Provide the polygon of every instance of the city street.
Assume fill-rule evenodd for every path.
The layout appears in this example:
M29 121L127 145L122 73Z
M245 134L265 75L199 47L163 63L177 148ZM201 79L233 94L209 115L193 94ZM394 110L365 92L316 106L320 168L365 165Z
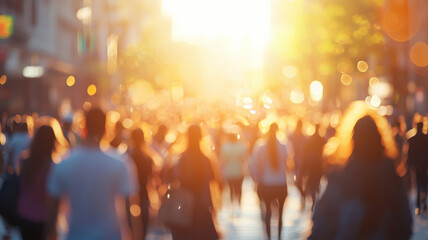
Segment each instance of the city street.
M218 218L218 223L224 240L225 239L259 240L264 238L264 231L260 215L257 196L253 189L253 184L248 178L244 183L243 188L242 209L235 212L233 218L227 195L224 197L225 201L223 207L219 213ZM300 211L300 199L298 191L293 184L289 188L289 195L286 201L284 211L283 235L281 239L305 239L310 229L311 224L310 219L309 203L305 211ZM414 232L411 240L424 240L428 234L428 215L414 216ZM147 237L148 240L169 240L173 238L166 229L152 226ZM4 220L0 218L0 238L3 238L5 231ZM17 229L12 230L11 240L17 240L21 239ZM276 238L277 223L273 220L272 224L272 239Z

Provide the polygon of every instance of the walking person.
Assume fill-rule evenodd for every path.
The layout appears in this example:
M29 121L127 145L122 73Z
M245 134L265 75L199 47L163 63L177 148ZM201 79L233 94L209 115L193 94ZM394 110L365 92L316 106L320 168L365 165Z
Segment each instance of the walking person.
M210 188L210 182L214 180L214 171L209 159L201 152L200 141L202 137L201 128L197 125L191 125L188 130L188 146L186 150L182 155L178 163L177 169L178 173L178 179L182 188L188 190L192 193L194 201L191 223L190 226L171 226L172 235L174 240L214 240L219 239L219 237L214 224L213 215L213 206Z
M46 185L48 173L53 164L52 159L52 153L55 148L55 144L56 140L53 129L49 126L43 125L37 131L31 144L29 156L23 160L22 159L20 178L20 190L17 207L18 217L18 225L23 239L33 240L44 239L44 232L48 217L47 205L48 201L47 196Z
M408 162L409 167L415 172L416 178L416 185L417 189L416 204L415 214L419 214L423 212L427 212L427 204L426 200L427 196L427 180L428 158L428 139L427 135L423 133L423 122L417 122L417 134L409 139Z
M149 221L149 213L150 203L147 189L151 176L152 176L153 162L152 158L144 151L145 143L144 133L139 127L131 132L130 145L130 150L128 153L132 159L135 165L137 172L137 177L139 185L139 192L141 209L142 227L142 239L146 239L145 238L147 234L147 229Z
M287 146L279 142L276 136L278 128L277 124L273 123L270 127L266 140L262 142L260 146L255 149L250 164L250 170L255 181L258 184L257 189L258 194L262 202L264 209L264 219L266 235L268 239L271 239L271 228L272 204L276 202L278 203L278 239L281 239L282 227L282 216L285 200L288 194L286 175L286 160L288 156Z
M233 133L229 133L227 136L227 140L221 147L220 153L220 157L222 165L224 179L227 183L229 187L232 206L232 216L233 214L233 205L235 201L237 202L239 207L241 206L242 186L244 178L245 170L244 169L247 151L245 145L238 141L237 135Z
M338 136L340 142L335 159L347 160L343 168L329 175L327 187L324 194L318 203L314 211L312 232L308 239L312 240L325 239L361 239L398 240L409 239L412 231L412 220L405 191L402 181L396 173L392 158L395 152L394 139L386 121L374 112L366 111L371 115L364 115L352 126L353 119L359 116L358 112L348 111L338 129ZM362 107L366 108L365 103L355 104L356 110ZM353 133L348 130L351 125ZM348 158L342 154L348 153ZM379 129L384 131L380 134Z
M19 170L20 162L19 162L22 156L22 153L29 148L31 141L28 130L28 126L26 122L19 123L14 123L13 133L6 147L6 157L7 169L12 172L18 170Z
M121 232L121 222L126 227L126 221L125 212L129 212L125 206L125 202L131 194L130 179L128 171L123 162L102 152L99 146L101 140L105 132L105 127L106 117L104 112L97 108L93 108L86 113L86 136L81 146L74 149L67 158L53 168L49 175L47 186L48 192L51 198L49 213L48 235L48 239L56 239L56 221L60 202L68 198L71 210L69 226L69 230L67 234L67 239L71 240L78 239L99 239L114 240L121 239L123 235L130 234L128 229ZM120 206L115 204L120 202ZM122 212L116 212L117 209Z
M289 138L291 143L293 152L294 168L295 180L295 184L299 191L301 196L301 208L304 209L306 205L306 198L305 198L303 178L302 172L304 155L304 149L306 141L306 137L303 132L303 122L300 118L296 124L295 130Z
M314 135L310 136L307 141L304 148L304 160L302 168L302 175L307 177L304 190L306 197L308 194L311 198L312 202L311 210L313 211L315 206L317 195L319 191L319 187L321 178L324 172L323 161L322 153L324 145L324 138L320 136L319 132L320 128L320 124L316 124L315 131Z

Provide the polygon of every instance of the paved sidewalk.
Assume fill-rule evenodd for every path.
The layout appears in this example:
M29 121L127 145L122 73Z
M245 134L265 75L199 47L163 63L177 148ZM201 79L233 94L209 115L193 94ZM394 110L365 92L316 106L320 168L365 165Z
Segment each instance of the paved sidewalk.
M257 196L253 188L252 180L245 179L243 187L242 209L234 212L233 218L228 196L225 193L223 208L219 211L218 218L218 224L224 239L237 240L259 240L264 239L264 232L263 223L261 219ZM289 185L289 195L286 201L283 216L283 234L282 239L305 239L309 232L311 225L311 213L308 205L306 210L300 211L300 199L298 191L294 185ZM428 239L428 215L414 216L414 233L411 240L424 240ZM152 227L149 229L148 240L171 240L172 238L167 229L160 227ZM11 240L20 240L20 235L16 228L12 230ZM277 227L276 221L272 221L272 239L276 239ZM5 232L4 221L0 218L0 239L2 239ZM271 219L277 219L275 215Z

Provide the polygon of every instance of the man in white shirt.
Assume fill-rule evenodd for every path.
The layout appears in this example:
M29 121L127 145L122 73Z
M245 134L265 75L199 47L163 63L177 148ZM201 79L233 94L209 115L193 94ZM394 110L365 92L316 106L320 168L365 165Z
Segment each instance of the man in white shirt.
M61 200L66 197L69 201L71 210L69 228L67 239L100 239L111 240L121 239L120 221L116 209L116 200L120 198L128 200L131 191L129 174L125 165L123 162L102 152L99 147L99 143L105 132L105 115L100 109L93 109L86 113L86 124L87 136L82 145L71 152L69 157L53 168L48 178L47 189L49 194L53 200L50 206L50 220L48 226L48 239L56 238L55 227L58 211L58 207Z

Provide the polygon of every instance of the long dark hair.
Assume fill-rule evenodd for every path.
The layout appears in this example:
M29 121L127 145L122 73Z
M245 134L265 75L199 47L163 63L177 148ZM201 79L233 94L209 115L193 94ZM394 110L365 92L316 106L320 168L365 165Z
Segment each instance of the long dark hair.
M271 166L274 170L278 170L279 168L279 163L277 147L277 142L276 133L278 129L278 125L276 123L272 123L274 124L271 124L268 134L267 143L267 148L268 152L269 160Z
M353 133L353 141L354 145L352 153L353 156L357 157L362 160L366 160L370 161L376 160L380 160L384 154L384 147L382 144L382 139L378 129L375 122L372 117L367 115L358 120L355 125Z
M22 164L22 169L21 173L25 183L29 183L33 181L39 170L43 167L48 163L52 161L51 159L51 155L55 147L56 138L53 129L49 126L43 124L37 131L31 144L29 158L25 159Z

